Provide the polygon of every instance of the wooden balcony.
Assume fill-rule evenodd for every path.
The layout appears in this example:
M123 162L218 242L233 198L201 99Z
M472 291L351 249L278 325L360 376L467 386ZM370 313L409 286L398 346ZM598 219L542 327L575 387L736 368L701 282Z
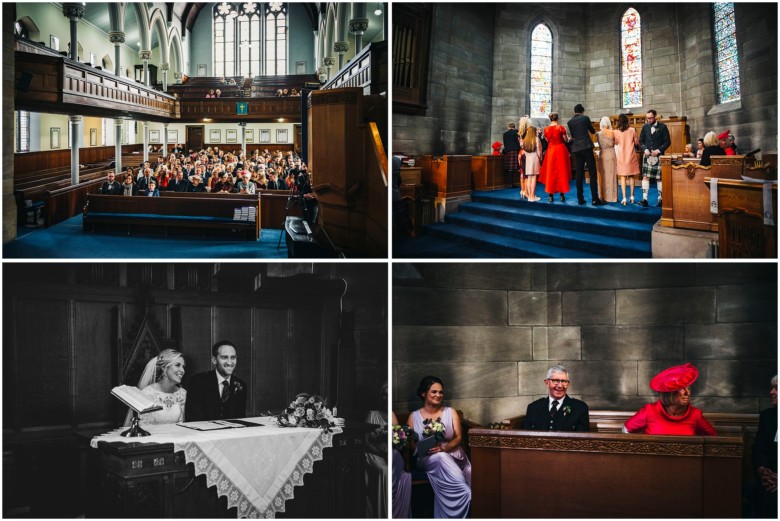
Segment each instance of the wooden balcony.
M292 97L280 98L276 97L262 98L246 98L242 97L228 98L221 97L214 99L183 99L179 101L181 121L186 122L201 121L206 118L210 119L214 122L272 122L282 118L287 122L301 122L301 97ZM238 115L238 103L247 103L247 115Z
M369 44L337 73L333 79L323 86L321 90L351 87L362 87L364 95L387 93L387 43L383 41Z
M123 117L153 121L165 121L179 117L179 103L174 97L136 82L70 59L51 51L47 53L39 48L35 53L17 49L31 46L18 44L15 54L15 109L49 113L72 114L103 117Z

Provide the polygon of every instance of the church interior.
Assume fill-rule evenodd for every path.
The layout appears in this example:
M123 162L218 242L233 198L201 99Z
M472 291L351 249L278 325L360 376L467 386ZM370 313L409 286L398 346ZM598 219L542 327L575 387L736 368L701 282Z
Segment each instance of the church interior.
M652 258L777 257L774 226L760 242L767 248L751 249L719 234L719 215L709 216L710 187L705 178L718 178L721 190L729 190L742 175L761 180L777 180L777 3L685 3L640 4L552 2L517 5L497 3L437 3L393 4L393 41L404 42L393 49L392 153L403 161L395 218L394 257L429 258ZM636 175L636 199L649 199L650 206L624 205L599 182L599 195L608 205L592 209L586 183L587 206L578 206L573 178L565 204L548 204L543 184L536 184L537 203L522 199L518 172L506 178L506 158L493 157L491 144L501 149L503 132L526 116L537 129L550 125L549 113L559 113L559 123L565 127L580 103L598 133L603 116L617 129L618 116L625 113L638 136L651 109L668 128L672 142L660 157L663 183L651 180L646 193ZM735 140L736 156L713 158L711 169L684 155L686 144L696 145L709 132L730 134ZM765 205L747 211L758 219L776 204L776 192ZM596 146L597 176L604 175L595 134L590 135ZM726 201L719 212L731 212ZM572 152L572 177L577 166Z
M90 438L121 426L128 408L110 394L113 387L123 384L136 385L146 361L168 347L181 352L186 363L185 379L211 368L211 345L219 339L234 341L238 357L235 372L248 386L247 417L277 413L302 392L318 394L344 418L362 423L370 410L385 410L387 402L381 391L387 376L387 268L386 264L210 263L173 264L155 263L101 263L37 264L5 263L3 271L3 516L36 518L59 517L117 517L118 510L99 511L97 490L91 480ZM207 499L216 502L214 488L206 490L205 479L185 488L193 476L182 475L148 476L124 497L135 505L129 517L225 517L225 504L200 504ZM312 508L325 512L335 499L358 509L335 517L368 517L365 493L356 505L342 496L346 487L351 498L365 485L355 485L349 470L363 459L365 440L353 446L351 440L346 447L352 452L346 460L337 462L339 480L326 462L315 464L315 473L332 480L318 492L329 497L305 496L307 487L296 487L295 501L287 501L287 516L312 517ZM177 491L172 506L162 506L169 480Z
M86 3L10 3L3 6L4 65L3 238L5 257L123 258L141 256L176 257L183 251L190 257L387 257L387 151L388 147L386 5L362 3L259 2L175 3L90 2ZM101 189L110 171L121 184L129 167L137 177L140 192L144 166L152 166L161 199L107 202ZM233 186L221 193L172 198L167 181L176 175L169 155L182 162L186 184L195 172L209 192L217 182L216 164L235 165ZM110 240L123 237L106 250L88 235L96 229ZM239 191L243 175L250 175L257 194ZM155 169L159 157L171 171L165 177ZM163 231L166 238L148 245L144 240ZM284 228L285 249L277 248L276 239ZM243 212L234 220L235 208Z

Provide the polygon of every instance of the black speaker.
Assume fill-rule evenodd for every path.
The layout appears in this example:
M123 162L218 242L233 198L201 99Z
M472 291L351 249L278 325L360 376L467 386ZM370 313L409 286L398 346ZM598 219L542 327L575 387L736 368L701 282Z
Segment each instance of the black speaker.
M288 252L288 258L336 258L340 257L339 253L332 245L323 228L318 224L310 224L307 230L305 222L301 217L287 217L285 223L285 241Z
M29 89L30 84L34 74L27 72L21 72L21 75L17 82L16 89L25 92Z

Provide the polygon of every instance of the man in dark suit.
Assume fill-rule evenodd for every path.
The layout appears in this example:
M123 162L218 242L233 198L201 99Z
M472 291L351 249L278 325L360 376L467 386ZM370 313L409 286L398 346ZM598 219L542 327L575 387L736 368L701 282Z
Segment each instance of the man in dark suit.
M212 362L214 370L197 374L191 378L187 390L187 400L185 412L185 421L202 421L237 418L242 418L246 416L246 405L248 389L244 381L233 375L237 361L236 349L232 342L223 340L215 343L212 349Z
M176 174L175 178L169 181L166 189L167 191L182 192L186 192L188 189L189 182L183 178L183 173L180 169Z
M777 401L778 394L777 381L777 374L771 380L770 392L772 407L760 412L758 430L753 445L752 456L753 464L758 480L755 501L755 511L756 517L777 519L778 507L777 474L778 454L777 450L778 446L777 438L778 426Z
M587 163L590 179L590 188L593 206L605 205L607 203L600 199L598 193L598 179L595 158L593 152L594 145L589 133L596 133L589 118L584 115L584 108L582 104L577 104L574 109L575 115L569 120L568 125L571 138L571 151L576 159L576 183L578 202L581 206L586 203L584 196L584 167Z
M567 390L570 383L568 372L563 366L556 365L549 368L547 377L544 381L548 389L548 396L535 401L528 405L523 426L524 429L539 430L568 431L579 431L584 432L589 430L589 413L587 403L567 396Z
M519 163L520 141L520 137L514 123L508 123L508 129L503 133L504 151L504 170L508 186L511 187L517 187L514 183L514 177L520 168Z
M662 182L660 157L671 144L670 135L667 126L657 120L657 112L652 108L646 114L646 122L641 129L639 140L643 154L642 165L642 189L643 199L638 204L644 207L648 207L648 195L651 178L656 180L658 195L657 206L662 207Z
M100 189L100 194L113 195L121 195L123 190L120 184L115 181L115 175L114 171L109 171L107 175L107 180L103 184Z

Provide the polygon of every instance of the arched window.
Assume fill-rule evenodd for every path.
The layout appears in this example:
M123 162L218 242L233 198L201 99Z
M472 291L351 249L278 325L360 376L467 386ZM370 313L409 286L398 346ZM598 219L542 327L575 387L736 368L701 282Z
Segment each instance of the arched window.
M273 2L265 4L253 2L234 3L224 2L215 5L213 12L214 26L214 76L239 76L251 77L262 74L286 74L287 48L287 9L285 3ZM264 51L266 62L262 62Z
M531 36L531 43L530 104L530 117L546 116L551 110L552 74L552 34L548 26L542 22L534 27Z
M713 3L715 46L715 63L717 75L717 88L718 102L723 103L740 99L740 92L739 67L734 12L734 3Z
M622 102L623 108L641 107L643 103L642 94L641 22L638 12L632 8L628 8L621 19L621 44Z
M19 152L30 152L30 113L27 111L18 110L17 113L17 128L16 151Z
M271 2L266 5L265 13L266 27L266 69L265 73L269 75L285 75L287 71L287 13L286 4L279 2Z

